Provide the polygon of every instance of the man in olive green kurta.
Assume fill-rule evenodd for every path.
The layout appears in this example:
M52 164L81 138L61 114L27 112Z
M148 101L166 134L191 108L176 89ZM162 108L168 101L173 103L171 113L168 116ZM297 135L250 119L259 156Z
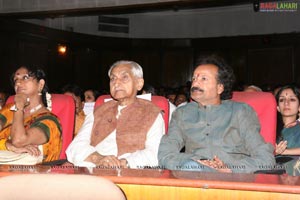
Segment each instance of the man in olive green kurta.
M194 72L191 90L191 96L194 101L175 110L170 124L168 134L163 137L160 144L158 156L159 164L163 167L174 170L213 171L224 172L242 172L249 173L258 170L269 170L273 168L275 164L273 145L265 143L260 133L260 125L258 119L254 110L246 104L231 101L231 90L234 80L234 76L232 70L224 61L214 57L209 57L202 60ZM185 153L179 152L185 146Z

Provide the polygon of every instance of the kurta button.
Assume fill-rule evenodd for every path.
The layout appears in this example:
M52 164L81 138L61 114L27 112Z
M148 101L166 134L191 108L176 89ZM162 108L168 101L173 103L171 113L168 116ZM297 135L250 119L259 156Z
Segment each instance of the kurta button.
M206 136L210 135L208 134L210 133L206 133Z
M209 122L208 124L207 122L207 126L210 126Z

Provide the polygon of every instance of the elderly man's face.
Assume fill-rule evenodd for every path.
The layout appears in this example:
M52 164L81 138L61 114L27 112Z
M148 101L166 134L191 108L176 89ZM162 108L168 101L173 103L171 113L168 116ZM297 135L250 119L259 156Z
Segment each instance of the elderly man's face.
M142 78L138 78L133 75L130 65L127 65L121 64L115 67L114 67L112 71L111 70L110 81L110 92L113 98L119 101L120 105L128 105L133 102L136 97L137 92L143 87L144 81Z
M217 78L218 70L217 66L210 64L206 64L204 65L199 65L195 70L193 76L191 88L191 96L194 100L202 105L215 105L220 104L221 101L220 96L224 89L223 85L218 83Z

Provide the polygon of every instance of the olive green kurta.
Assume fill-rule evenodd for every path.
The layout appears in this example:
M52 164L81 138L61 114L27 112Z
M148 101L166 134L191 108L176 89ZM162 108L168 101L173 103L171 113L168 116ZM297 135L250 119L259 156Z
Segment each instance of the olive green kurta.
M174 170L179 170L184 163L191 159L212 159L216 155L231 168L233 172L242 172L249 173L258 170L269 170L274 167L275 161L273 153L274 149L272 145L265 143L260 133L260 125L255 112L251 107L243 103L234 102L230 100L224 100L220 105L204 106L200 106L195 102L191 102L184 106L178 108L174 111L167 135L163 136L160 144L158 156L159 164L163 167ZM180 153L180 151L185 145L185 153Z

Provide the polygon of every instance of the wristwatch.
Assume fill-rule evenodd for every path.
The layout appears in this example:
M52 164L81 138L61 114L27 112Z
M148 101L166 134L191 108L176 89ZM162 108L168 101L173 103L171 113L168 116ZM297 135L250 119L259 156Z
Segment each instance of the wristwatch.
M21 109L17 108L14 104L10 109L12 111L16 112L20 110L21 111L23 111L23 109Z

